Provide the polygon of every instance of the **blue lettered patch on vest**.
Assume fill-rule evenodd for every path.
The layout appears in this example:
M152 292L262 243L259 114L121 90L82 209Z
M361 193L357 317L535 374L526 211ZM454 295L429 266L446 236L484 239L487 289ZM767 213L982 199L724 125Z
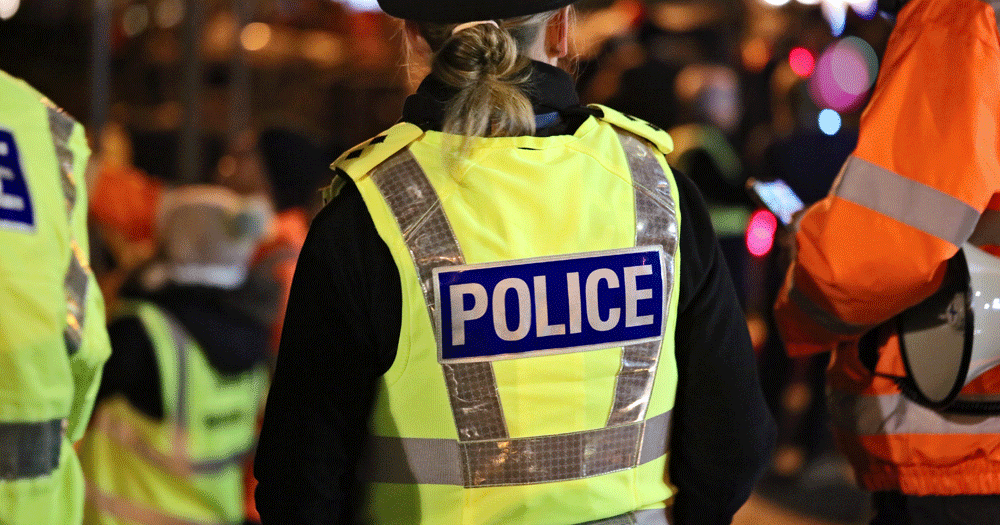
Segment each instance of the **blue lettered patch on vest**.
M31 199L23 170L19 152L14 136L6 130L0 130L0 227L28 231L33 231L35 224Z
M646 247L497 263L437 268L434 272L437 334L440 363L476 362L601 349L655 340L663 337L666 315L665 261L662 246Z

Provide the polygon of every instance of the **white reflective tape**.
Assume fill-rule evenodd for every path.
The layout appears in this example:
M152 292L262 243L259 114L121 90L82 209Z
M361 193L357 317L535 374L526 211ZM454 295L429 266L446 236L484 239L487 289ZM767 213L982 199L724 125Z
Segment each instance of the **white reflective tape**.
M960 434L964 435L979 434L1000 434L1000 417L944 413L925 407L911 400L901 393L871 396L850 394L832 389L828 397L831 418L835 427L859 436L912 434L928 434L937 435Z
M806 315L816 323L831 333L843 335L862 335L873 327L865 325L857 325L843 321L814 302L793 285L788 294L789 299Z
M839 197L894 219L930 235L959 246L968 240L979 219L979 212L964 202L946 193L888 170L852 155L846 162L834 194Z
M975 229L969 239L970 243L976 246L985 246L987 245L1000 246L1000 211L996 210L986 210L982 215Z

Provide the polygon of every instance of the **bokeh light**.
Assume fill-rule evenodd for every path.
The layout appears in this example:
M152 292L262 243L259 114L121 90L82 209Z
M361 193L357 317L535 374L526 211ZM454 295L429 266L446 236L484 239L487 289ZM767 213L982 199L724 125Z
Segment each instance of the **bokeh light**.
M789 64L794 72L801 77L805 78L812 74L815 64L815 59L812 53L807 49L800 47L795 47L789 53Z
M825 134L829 136L835 135L840 130L842 123L841 116L835 111L831 109L824 109L819 112L818 123L820 130Z
M0 19L11 19L18 10L20 6L20 0L0 0Z
M158 27L166 29L173 27L180 23L183 19L185 12L185 7L181 0L161 0L155 8L154 13L155 22Z
M773 214L766 210L761 209L756 211L751 217L746 232L746 245L749 252L756 257L762 257L768 254L773 246L777 229L777 219Z
M761 72L766 67L770 57L770 50L767 41L761 37L758 37L745 41L741 49L741 56L743 65L749 72Z
M148 27L150 20L150 15L149 8L144 4L133 4L127 8L122 17L122 28L125 34L129 37L134 37L143 32Z
M245 26L240 35L240 41L244 48L249 51L258 51L266 47L271 40L272 32L270 26L264 23L254 22Z
M358 12L379 11L377 0L341 0L346 6L352 10Z
M858 37L847 37L832 44L825 49L816 64L815 69L809 83L809 93L818 107L830 108L840 112L850 111L860 106L874 83L878 72L878 62L874 51L868 43Z
M847 3L851 6L852 10L862 18L868 20L872 19L878 13L877 4L877 0L847 0Z

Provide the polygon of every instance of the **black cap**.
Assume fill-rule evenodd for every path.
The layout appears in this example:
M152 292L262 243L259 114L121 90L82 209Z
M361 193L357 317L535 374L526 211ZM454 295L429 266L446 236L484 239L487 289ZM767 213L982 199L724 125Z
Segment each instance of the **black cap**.
M402 0L378 0L379 5L383 11L392 16L403 19L421 22L452 23L459 23L484 20L500 20L555 10L571 4L575 0L434 0L430 1Z

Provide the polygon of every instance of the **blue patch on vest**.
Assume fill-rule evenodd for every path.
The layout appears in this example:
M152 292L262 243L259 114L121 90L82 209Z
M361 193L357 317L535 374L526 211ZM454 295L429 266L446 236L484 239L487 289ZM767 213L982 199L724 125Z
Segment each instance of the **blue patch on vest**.
M657 246L489 264L437 268L434 273L439 361L444 363L485 361L609 348L659 339L663 336L667 301L664 282L665 262L662 248Z
M21 163L18 149L13 135L8 131L0 130L0 227L32 231L35 224L31 199Z

